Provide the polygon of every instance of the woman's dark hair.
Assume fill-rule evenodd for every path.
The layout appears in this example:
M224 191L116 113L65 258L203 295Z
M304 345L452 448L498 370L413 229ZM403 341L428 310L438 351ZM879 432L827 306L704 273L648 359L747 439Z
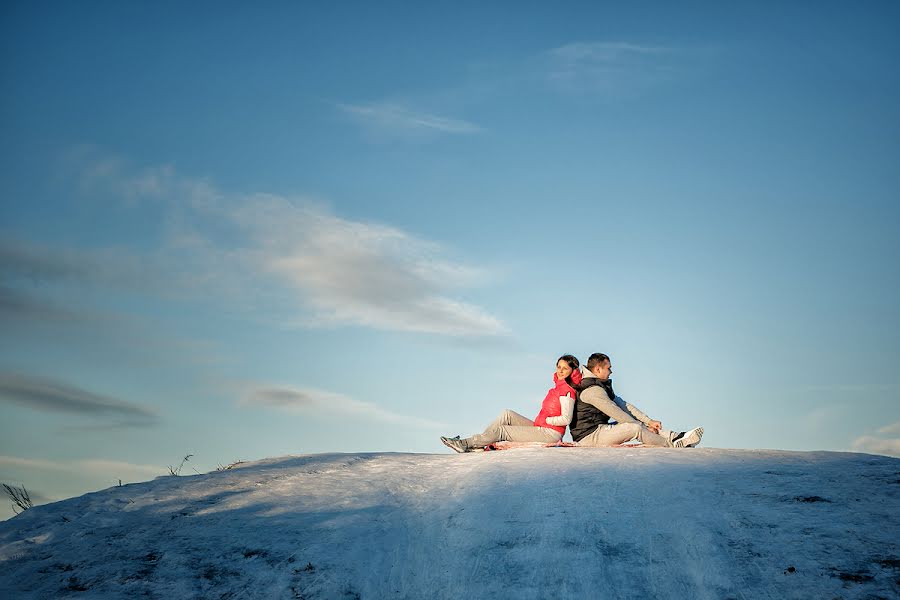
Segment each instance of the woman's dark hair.
M574 373L578 369L580 364L578 360L575 356L571 355L564 355L557 359L557 365L560 360L564 361L571 367ZM571 374L565 379L570 386L573 385Z

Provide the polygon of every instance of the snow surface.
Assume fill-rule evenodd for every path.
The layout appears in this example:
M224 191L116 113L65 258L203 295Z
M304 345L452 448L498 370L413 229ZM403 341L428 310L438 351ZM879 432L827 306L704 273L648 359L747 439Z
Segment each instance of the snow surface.
M0 595L4 598L450 598L689 598L693 599L888 598L900 597L900 486L900 459L852 453L626 448L599 449L527 448L475 454L329 454L269 459L206 475L169 477L109 489L32 509L0 525Z

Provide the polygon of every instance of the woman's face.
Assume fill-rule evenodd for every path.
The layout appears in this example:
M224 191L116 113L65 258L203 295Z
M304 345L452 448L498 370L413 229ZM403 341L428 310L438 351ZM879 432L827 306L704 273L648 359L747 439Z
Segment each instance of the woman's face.
M573 370L566 361L562 359L558 361L556 371L557 379L562 380L566 378L572 374Z

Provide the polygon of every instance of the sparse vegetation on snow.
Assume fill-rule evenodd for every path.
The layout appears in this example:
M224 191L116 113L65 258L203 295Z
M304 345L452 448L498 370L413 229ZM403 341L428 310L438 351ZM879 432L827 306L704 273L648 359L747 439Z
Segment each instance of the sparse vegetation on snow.
M10 500L13 511L17 514L34 507L34 505L29 493L24 486L16 486L3 483L2 485L4 492Z

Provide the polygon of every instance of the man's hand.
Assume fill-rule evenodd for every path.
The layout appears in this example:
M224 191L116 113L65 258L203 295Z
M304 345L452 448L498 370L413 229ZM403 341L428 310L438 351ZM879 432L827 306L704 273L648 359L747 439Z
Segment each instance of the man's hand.
M658 435L662 427L662 423L660 421L652 420L651 421L647 426L647 428Z

